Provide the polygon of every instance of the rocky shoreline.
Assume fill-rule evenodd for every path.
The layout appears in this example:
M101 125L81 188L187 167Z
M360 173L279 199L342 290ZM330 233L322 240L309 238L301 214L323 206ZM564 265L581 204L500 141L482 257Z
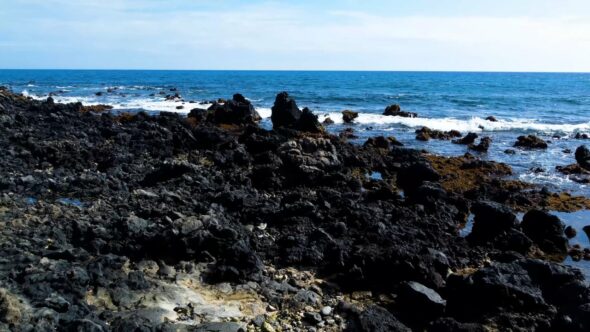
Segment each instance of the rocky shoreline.
M207 110L194 109L187 117L176 114L110 114L107 109L33 100L1 88L0 93L0 281L0 329L23 331L417 331L488 331L492 330L539 331L587 331L590 327L590 289L579 270L558 264L573 248L569 248L563 223L545 211L572 211L590 208L590 199L557 193L506 177L513 171L505 164L481 160L472 155L449 158L400 147L393 138L376 137L359 146L348 143L345 138L329 134L309 109L301 110L287 93L279 93L272 111L273 131L261 129L255 108L240 94ZM458 233L472 215L473 231L464 238ZM527 212L520 224L515 212Z

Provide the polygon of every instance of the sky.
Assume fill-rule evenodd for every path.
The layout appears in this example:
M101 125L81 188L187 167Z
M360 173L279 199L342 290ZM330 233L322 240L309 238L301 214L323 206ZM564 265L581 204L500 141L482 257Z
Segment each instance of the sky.
M239 69L248 70L367 70L479 71L543 71L590 72L590 0L331 0L265 1L211 0L14 0L3 2L0 8L0 69Z

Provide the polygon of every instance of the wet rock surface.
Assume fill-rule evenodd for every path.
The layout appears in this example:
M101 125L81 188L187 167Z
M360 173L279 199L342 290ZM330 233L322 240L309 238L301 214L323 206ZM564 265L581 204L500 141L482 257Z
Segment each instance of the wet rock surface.
M533 259L548 243L561 246L554 222L519 225L513 211L527 211L536 206L571 208L586 201L552 193L504 177L512 173L508 166L470 156L444 158L401 147L388 137L376 138L356 146L318 129L315 116L307 117L287 94L279 94L273 110L273 131L258 127L246 100L235 95L229 106L208 111L194 110L188 118L164 112L157 116L84 112L82 105L35 101L0 89L0 272L0 330L149 331L237 331L241 330L284 331L314 330L318 331L503 330L588 331L589 290L580 272L547 260ZM476 214L472 236L463 239L458 233L470 213ZM380 180L368 176L378 171Z

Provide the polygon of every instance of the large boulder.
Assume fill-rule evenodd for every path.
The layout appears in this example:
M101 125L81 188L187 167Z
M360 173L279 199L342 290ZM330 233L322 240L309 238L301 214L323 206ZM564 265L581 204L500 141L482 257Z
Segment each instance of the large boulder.
M240 125L255 124L262 119L253 106L242 94L235 94L232 99L223 104L214 103L209 109L212 121L219 124L233 124Z
M521 227L524 233L547 254L566 256L567 253L568 241L564 234L565 225L563 223L558 217L543 211L537 210L532 210L524 215Z
M585 145L581 145L583 146L578 147L575 152L575 157L578 164L582 167L588 169L590 169L590 149L588 149Z
M400 105L394 104L393 105L389 105L385 110L383 114L383 115L388 116L393 116L408 117L413 118L418 117L417 113L402 111Z
M517 138L517 142L515 142L514 146L523 148L528 149L547 149L548 145L545 141L534 135L530 135L526 136L520 136Z
M274 105L272 108L271 120L274 128L281 127L293 127L300 118L302 113L302 111L298 108L295 100L289 97L289 94L286 92L280 92L276 97Z

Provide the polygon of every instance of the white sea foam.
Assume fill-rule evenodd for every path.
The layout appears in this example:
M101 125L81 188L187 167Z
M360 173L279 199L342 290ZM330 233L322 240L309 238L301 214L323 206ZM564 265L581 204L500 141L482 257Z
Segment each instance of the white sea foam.
M569 134L577 132L590 132L590 122L581 123L552 124L539 122L532 119L515 118L509 119L500 119L496 122L488 121L480 117L473 117L469 119L445 118L428 118L424 117L408 118L370 113L359 113L359 117L355 119L355 123L371 126L378 126L382 129L392 129L397 126L412 128L420 128L424 126L434 129L443 131L456 130L463 132L470 132L521 131L533 131L547 133L562 133ZM82 97L56 96L54 101L63 103L80 102L86 105L109 104L116 110L130 110L163 111L181 113L186 113L195 108L207 109L212 104L203 104L175 101L169 101L152 98L138 98L118 101L99 99L95 97ZM341 112L315 112L318 116L320 122L329 117L337 124L343 124ZM270 118L272 112L270 108L255 107L262 118ZM23 95L29 96L28 90L23 90ZM43 99L47 97L30 96L37 99ZM176 108L183 105L182 109Z
M393 116L386 116L378 114L360 113L358 118L354 120L357 123L367 125L377 125L382 126L395 125L399 125L412 128L428 127L432 129L447 131L452 130L458 130L462 132L503 131L519 131L528 130L541 132L554 133L558 132L569 133L590 130L590 122L573 124L555 124L541 123L531 119L521 119L517 118L492 122L480 117L473 117L469 119L445 118L425 118L421 117L413 118L409 118ZM319 120L323 121L326 117L330 117L335 123L343 123L342 117L342 113L331 113L325 114L319 113Z

